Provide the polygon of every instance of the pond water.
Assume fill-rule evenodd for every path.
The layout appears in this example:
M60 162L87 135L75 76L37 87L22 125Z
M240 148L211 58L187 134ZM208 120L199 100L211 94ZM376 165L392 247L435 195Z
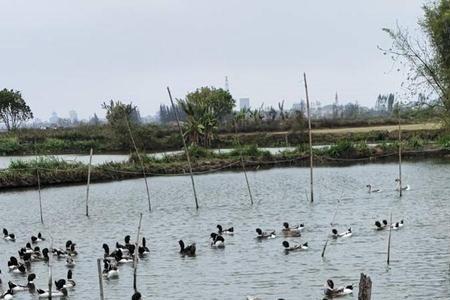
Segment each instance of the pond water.
M142 233L147 239L152 254L138 262L138 287L146 299L244 299L248 295L258 296L262 299L323 299L323 283L330 277L339 285L357 284L361 271L371 276L373 282L372 299L449 299L450 274L449 235L450 164L429 160L418 162L406 162L403 167L404 182L412 187L400 199L394 190L398 167L394 164L374 164L345 167L322 167L316 169L315 204L309 204L304 193L308 189L309 172L308 168L281 168L248 173L256 204L250 207L243 174L238 172L226 172L195 177L200 209L195 211L189 177L181 176L149 178L153 211L148 213L144 182L140 179L91 185L90 219L85 217L85 186L47 188L42 191L45 227L40 224L37 192L32 190L4 192L0 194L0 224L17 235L17 243L0 240L0 263L3 287L9 279L25 283L24 277L7 273L7 261L33 235L40 231L47 237L52 234L55 246L62 246L69 238L78 244L79 255L73 273L78 286L70 292L70 299L98 299L98 285L96 259L103 254L102 243L106 242L111 246L128 233L135 239L139 213L143 212ZM302 237L287 239L302 242L308 242L310 247L307 251L285 254L281 245L284 237L258 242L255 238L255 227L280 230L284 221L294 223L304 223L306 227ZM120 267L120 279L104 282L106 299L130 299L132 292L132 267L126 265ZM386 259L388 231L377 232L372 228L375 220L388 219L391 210L394 222L404 218L405 226L400 230L392 232L391 265L387 268ZM235 236L225 238L226 247L222 250L209 249L208 238L218 223L235 227ZM341 199L335 219L337 229L341 232L351 226L354 233L350 239L329 241L325 259L321 258L322 247L331 228L330 223L339 198ZM197 256L193 258L179 257L178 239L197 243ZM45 288L48 278L47 265L41 261L32 264L32 271L37 274L36 285ZM53 262L53 278L64 278L67 271L63 260ZM368 182L382 189L381 193L368 194L365 187ZM35 299L24 292L14 299ZM46 240L40 247L50 246Z

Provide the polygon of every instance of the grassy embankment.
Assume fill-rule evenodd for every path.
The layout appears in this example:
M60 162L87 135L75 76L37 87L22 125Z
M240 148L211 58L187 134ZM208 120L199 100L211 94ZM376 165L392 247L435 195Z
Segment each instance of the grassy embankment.
M243 147L239 150L234 150L228 153L215 153L206 149L195 147L190 148L193 164L193 170L197 173L207 173L222 170L241 170L239 159L241 151L248 169L253 169L280 166L308 166L308 148L306 144L301 144L295 150L282 152L274 155L267 151L260 151L256 145ZM9 168L0 172L0 188L11 188L32 187L37 185L37 178L36 173L39 169L41 185L76 184L85 184L87 176L87 165L80 163L70 163L50 157L51 158L40 158L31 162L16 161L12 162ZM369 147L365 141L355 142L343 139L328 148L314 150L315 160L315 165L340 165L366 161L397 160L398 142L384 142L375 147ZM96 166L92 168L91 181L95 182L121 180L142 177L142 171L136 158L133 154L127 162L115 163L111 162ZM404 157L441 157L450 153L450 138L441 138L437 143L429 144L418 136L414 136L403 143ZM183 154L157 158L145 156L144 163L146 172L149 176L187 173L187 164Z
M0 155L53 154L74 154L89 153L90 148L93 148L95 153L130 153L132 148L128 136L120 138L107 126L83 126L75 128L39 130L25 129L12 133L6 133L0 134ZM371 127L329 128L318 128L313 130L313 140L315 144L332 144L344 139L355 142L380 143L397 140L397 126L393 125L379 126ZM177 129L150 125L146 125L135 128L133 134L140 149L147 153L180 149L182 145ZM248 145L256 145L263 147L293 146L306 143L308 138L306 132L280 131L260 131L256 132L242 132L238 134L241 144ZM409 124L403 126L403 135L404 139L418 138L428 142L440 140L444 134L437 123L427 123L423 124ZM220 133L212 146L216 148L234 148L236 135L232 133Z

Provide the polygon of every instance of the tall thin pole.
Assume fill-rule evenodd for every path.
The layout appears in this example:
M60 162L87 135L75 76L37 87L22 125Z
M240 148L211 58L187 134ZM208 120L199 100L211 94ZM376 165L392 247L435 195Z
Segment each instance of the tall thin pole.
M138 226L137 237L135 245L135 250L133 264L133 287L135 294L137 291L137 260L139 244L139 239L141 227L142 217L142 213L140 213L140 217Z
M389 231L388 242L387 259L387 263L389 266L390 262L390 256L391 240L392 224L392 213L391 211L390 218L390 223L389 227L390 225Z
M310 111L310 107L308 89L306 75L306 73L304 73L304 81L306 97L307 107L308 122L309 136L310 159L310 197L311 202L314 202L313 183L313 160L312 141L311 120Z
M401 130L401 126L400 107L400 102L398 102L398 134L399 150L399 154L398 152L399 158L399 196L402 197L402 170L401 166L402 160L402 147Z
M97 266L98 274L99 284L100 296L100 300L104 300L103 282L102 276L101 265L101 260L99 257L97 260Z
M240 159L243 171L245 178L248 191L251 203L252 206L254 202L248 178L246 170L245 163L243 159L242 151L240 141L238 135L236 122L234 122L235 132L237 144L239 151Z
M93 148L91 148L90 151L90 156L88 168L87 186L86 195L86 216L89 217L89 203L88 205L89 197L90 184L91 172L91 168L93 152Z
M36 169L37 180L38 188L38 194L40 210L40 219L42 224L44 224L43 217L42 203L41 196L41 189L40 178L39 169Z
M173 110L174 110L179 130L182 140L185 153L188 163L190 174L191 181L194 195L196 208L197 209L199 208L196 190L195 185L190 158L189 152L187 147L182 128L181 126L177 109L174 104L170 89L168 86L167 89L171 103Z
M150 194L145 169L143 160L139 152L132 133L131 128L129 123L128 118L124 110L124 114L126 123L130 136L131 140L140 163L142 171L145 184L148 201L149 212L150 210L151 212L151 205Z

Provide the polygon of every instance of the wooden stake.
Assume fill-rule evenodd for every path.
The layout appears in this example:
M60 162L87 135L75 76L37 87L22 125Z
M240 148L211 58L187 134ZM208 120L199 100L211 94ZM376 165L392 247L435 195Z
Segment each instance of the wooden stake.
M102 260L100 259L101 258L97 259L97 266L98 274L99 284L100 296L100 300L104 300L103 282L102 275L101 264Z
M182 140L185 153L188 163L190 174L191 181L194 195L196 208L197 209L199 208L197 196L194 179L192 169L189 152L187 147L182 128L180 124L180 119L178 113L178 111L174 104L170 89L168 86L167 89L171 103L173 110L174 110L179 130Z
M93 150L91 147L90 152L90 156L88 168L87 186L86 195L86 216L89 217L89 203L88 205L89 197L90 182L91 174L91 168L93 152Z
M239 152L241 164L245 178L248 191L251 203L252 206L254 202L248 178L246 170L245 163L243 159L241 146L237 130L237 125L234 121L235 133L237 145L239 149Z
M124 113L125 119L130 136L130 137L136 153L140 162L141 167L145 184L148 201L149 212L150 211L151 213L151 205L150 194L147 179L143 160L139 152L133 136L132 133L131 128L129 123L128 118L125 112Z
M309 135L309 139L310 159L310 198L311 202L314 202L313 183L313 158L312 141L311 120L310 111L310 107L308 89L306 75L306 73L304 73L304 81L306 97L307 107L308 123Z
M390 254L391 240L392 224L392 212L390 215L390 224L389 231L388 242L387 259L387 263L389 266L390 262Z
M371 296L372 282L370 277L362 273L361 274L360 278L359 287L358 300L370 300L371 298Z
M43 217L42 202L41 197L41 193L40 176L39 171L40 170L36 169L37 180L38 188L38 194L40 210L40 216L41 224L44 224Z
M400 101L398 104L398 134L399 150L399 154L398 152L399 158L399 196L402 197L402 170L401 166L402 160L402 152L401 133L401 126L400 107Z
M142 213L140 213L139 225L138 226L137 237L135 245L135 250L133 264L134 271L133 274L133 287L135 294L137 291L137 259L138 255L139 239L141 227L142 217Z

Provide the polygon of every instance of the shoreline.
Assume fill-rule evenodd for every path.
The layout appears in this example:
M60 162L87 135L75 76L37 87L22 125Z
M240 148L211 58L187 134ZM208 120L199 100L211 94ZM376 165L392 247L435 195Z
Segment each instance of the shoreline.
M73 168L61 169L51 169L39 168L41 188L61 186L85 185L87 181L87 165L80 164ZM107 163L102 165L93 166L91 170L91 183L100 183L142 178L142 171L137 163ZM361 164L397 162L398 152L390 152L377 155L363 156L354 155L350 157L331 157L324 155L315 155L314 163L315 167L343 167ZM280 155L274 155L269 157L249 157L244 159L246 168L250 171L287 167L309 167L309 155L301 156L284 157ZM0 191L23 190L37 188L37 178L36 174L37 168L29 168L27 169L7 169L2 172L0 179ZM192 168L195 175L203 175L226 171L243 171L239 159L229 159L213 158L193 161ZM177 161L168 163L158 162L145 163L147 177L164 176L189 176L187 161ZM401 152L405 160L422 160L433 158L450 159L450 149L436 148Z

